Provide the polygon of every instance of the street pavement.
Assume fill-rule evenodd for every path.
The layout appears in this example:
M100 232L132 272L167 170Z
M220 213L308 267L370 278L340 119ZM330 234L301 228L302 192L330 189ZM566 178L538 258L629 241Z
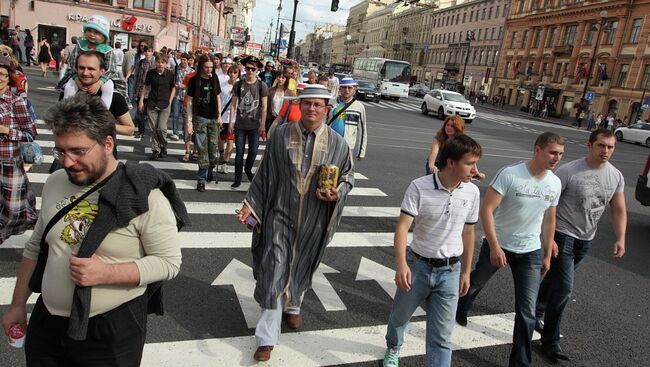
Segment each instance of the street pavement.
M356 165L356 185L348 199L340 230L327 250L303 305L304 327L295 333L284 328L280 346L276 347L268 366L321 366L325 365L378 366L383 355L385 328L395 289L393 278L392 236L403 193L411 180L422 175L433 135L442 124L437 118L420 114L421 99L409 98L398 101L365 102L368 118L369 141L366 158ZM180 162L182 144L170 143L170 157L153 163L173 176L190 213L193 226L182 232L183 262L180 275L166 286L166 315L151 317L142 366L253 366L254 324L260 310L252 298L253 281L251 269L250 232L236 222L234 210L239 207L247 185L235 192L229 188L234 173L219 176L220 184L209 183L205 194L194 191L196 166ZM633 199L634 186L649 150L632 144L620 143L612 161L624 174L629 217L626 258L616 261L609 256L614 239L608 214L604 217L590 253L578 271L575 291L563 321L563 348L573 359L566 366L650 366L647 332L650 270L647 265L650 208L642 207ZM514 301L512 281L508 270L500 270L478 297L467 328L457 326L454 332L453 366L506 366L510 349ZM467 132L482 144L485 153L478 165L488 178L478 184L482 192L500 167L530 157L535 136L544 131L555 131L567 139L565 162L583 156L588 132L503 112L481 109ZM4 311L10 301L15 273L27 235L13 237L0 250L0 312ZM401 366L423 366L425 316L419 309L412 320L402 353ZM32 73L30 95L40 118L57 97L50 87L55 79L44 80ZM148 141L121 137L119 159L147 162ZM0 348L1 365L24 366L22 351L6 346ZM35 191L39 198L47 173L48 164L33 167L29 174ZM48 156L51 152L53 139L44 126L39 124L39 140ZM547 365L534 354L534 366ZM478 225L477 244L483 231Z

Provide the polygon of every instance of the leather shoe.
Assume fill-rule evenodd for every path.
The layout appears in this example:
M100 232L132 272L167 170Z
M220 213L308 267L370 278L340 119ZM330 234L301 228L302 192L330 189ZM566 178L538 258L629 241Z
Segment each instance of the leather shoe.
M204 192L206 191L205 187L205 183L197 183L197 188L196 188L198 192Z
M542 345L541 342L538 346L539 353L545 361L552 364L556 364L560 361L570 361L570 357L562 352L561 348L557 345L552 345L548 346Z
M159 159L160 157L159 153L157 152L153 152L149 158L149 160L150 160L154 161Z
M534 330L541 334L542 333L544 328L544 324L542 320L536 320L534 327Z
M299 314L285 314L287 326L291 329L296 330L300 328L302 326L303 320L302 316Z
M274 347L272 346L259 346L254 354L254 359L257 361L267 361L270 359L271 355L271 351L272 351Z
M467 326L468 321L467 317L467 313L459 311L457 311L456 314L455 318L457 323L461 326Z
M161 158L166 158L167 156L167 149L165 148L161 148L160 154L159 154Z
M252 182L254 176L252 172L245 172L249 182Z
M235 181L231 186L232 189L236 189L240 187L241 183L242 182Z

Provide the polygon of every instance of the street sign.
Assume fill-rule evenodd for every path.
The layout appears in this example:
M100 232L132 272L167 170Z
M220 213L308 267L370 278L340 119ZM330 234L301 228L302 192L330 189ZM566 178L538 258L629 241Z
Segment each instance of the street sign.
M593 101L595 97L595 92L590 91L585 94L585 99L589 101Z
M544 86L539 86L536 92L536 95L535 99L539 101L542 101L543 99L545 88Z

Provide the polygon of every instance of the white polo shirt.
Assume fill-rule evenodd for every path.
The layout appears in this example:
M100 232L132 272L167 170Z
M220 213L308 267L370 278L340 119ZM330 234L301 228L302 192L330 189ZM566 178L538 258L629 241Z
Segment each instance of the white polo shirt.
M477 186L472 183L462 183L450 193L441 183L437 173L415 179L409 186L405 194L401 207L401 212L414 218L413 241L409 244L412 250L423 257L440 259L458 256L463 254L462 232L465 224L474 224L478 222L479 214L480 192Z

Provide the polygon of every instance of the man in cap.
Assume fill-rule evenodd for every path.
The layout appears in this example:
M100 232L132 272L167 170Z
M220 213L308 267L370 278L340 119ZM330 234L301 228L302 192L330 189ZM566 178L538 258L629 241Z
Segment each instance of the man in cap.
M357 88L357 84L355 80L347 76L340 81L339 90L339 96L337 100L338 105L332 109L328 117L328 124L347 141L354 156L357 160L362 160L365 156L367 141L366 115L364 105L354 98Z
M239 221L253 229L253 270L256 281L254 297L263 309L255 333L258 347L254 355L256 361L265 361L269 359L274 345L278 343L283 312L288 313L287 322L290 328L298 328L302 322L299 310L304 292L310 288L313 275L319 264L324 251L338 227L346 198L353 185L353 162L345 140L324 124L330 93L324 86L316 84L307 86L299 97L302 117L297 123L278 125L268 142L266 153L245 197L244 204L238 214ZM340 174L333 187L325 190L319 190L320 169L324 165L333 165L338 167Z
M221 68L217 69L216 68L216 73L219 79L221 85L225 83L229 80L228 71L231 66L232 66L233 62L232 58L226 57L221 60Z
M265 136L265 125L267 109L267 99L268 91L266 85L257 77L256 71L264 65L257 57L249 56L241 60L246 72L245 78L240 80L233 86L230 110L230 119L229 134L235 133L235 145L236 149L234 181L230 188L237 189L241 183L243 170L250 182L253 178L252 168L257 155L260 136ZM245 166L243 157L247 140L249 148Z

